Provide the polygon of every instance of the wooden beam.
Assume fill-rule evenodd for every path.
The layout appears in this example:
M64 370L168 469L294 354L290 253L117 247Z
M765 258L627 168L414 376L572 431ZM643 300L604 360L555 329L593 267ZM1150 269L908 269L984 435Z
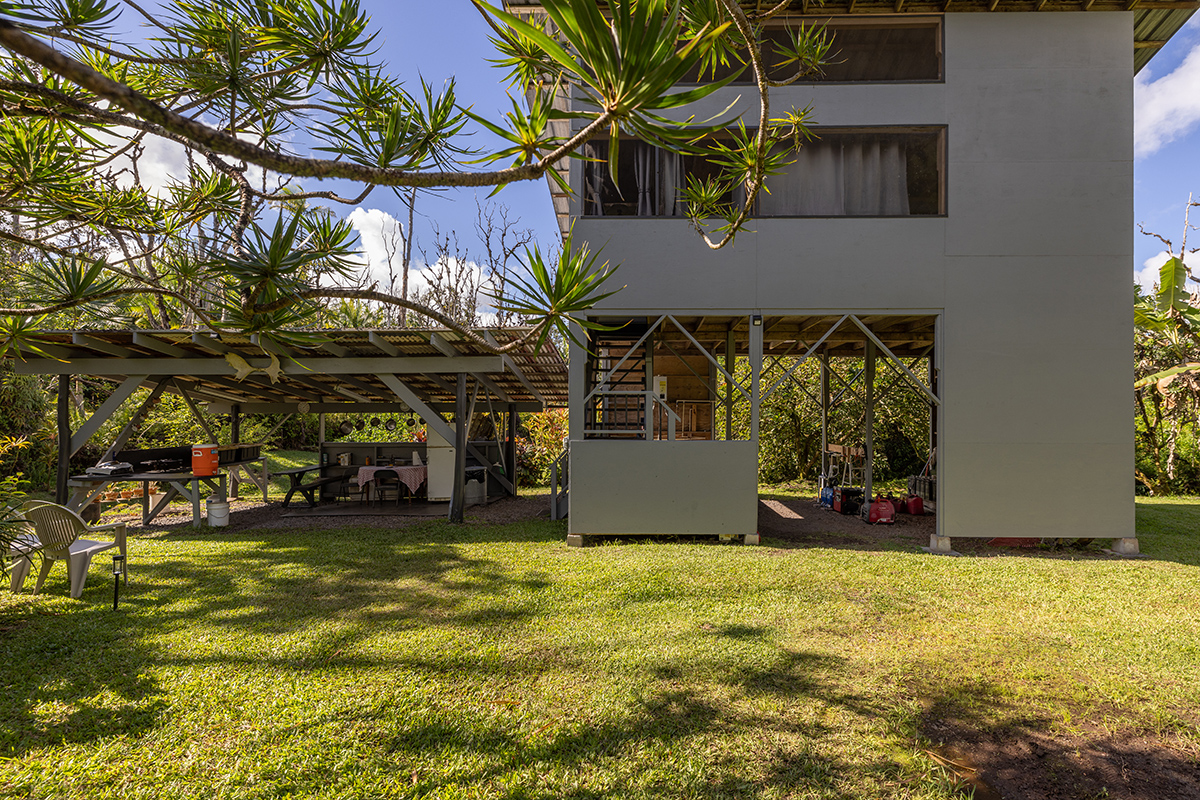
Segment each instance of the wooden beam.
M390 356L395 357L400 357L401 353L395 346L388 342L378 333L373 331L368 334L369 341L378 349Z
M235 376L237 371L222 358L85 358L62 362L50 359L31 359L13 362L17 374L75 374L101 376L144 375ZM480 372L484 373L503 372L506 367L502 356L461 356L456 358L442 357L352 358L302 358L280 364L284 375L304 375L310 373L336 375L387 372L393 374ZM271 366L269 358L252 358L244 360L259 372Z
M435 332L430 335L429 341L430 345L443 355L450 357L458 357L460 354L447 340Z
M97 464L110 461L125 445L159 399L167 385L168 381L161 381L156 384L149 397L145 400L98 461Z
M201 426L209 437L214 445L220 444L218 436L201 413L191 397L178 382L173 380L173 382L193 417Z
M1163 46L1167 43L1165 40L1145 40L1141 41L1134 41L1134 49L1140 49L1159 48Z
M72 333L72 340L75 345L81 346L110 355L120 358L136 357L138 354L124 347L81 333Z
M140 332L134 332L133 337L134 344L140 347L152 350L166 356L177 357L187 357L194 354L162 340L154 336Z
M523 386L536 398L544 404L542 405L547 405L546 399L530 381L518 367L510 356L504 355L502 357L505 368L512 372ZM483 336L488 343L495 347L499 346L493 335L489 332L484 331Z
M430 344L446 357L461 357L459 351L448 341L438 333L434 332L430 336ZM479 373L473 372L471 376L490 391L502 402L509 403L511 399L505 391L485 376Z
M417 412L432 429L447 442L455 441L455 434L447 422L394 374L380 373L375 375L401 400L411 409Z
M78 431L70 436L70 456L77 454L91 438L112 415L147 379L147 375L134 375L127 378L101 405L81 427Z
M319 345L319 348L338 357L344 357L350 353L349 349L332 342L324 342Z
M231 347L212 335L201 333L194 333L191 338L193 343L202 348L214 353L222 355L234 351Z
M310 404L310 413L326 414L335 413L360 413L364 414L405 413L417 410L404 403L394 399L390 402L377 401L368 402L334 401ZM285 414L295 412L298 404L294 402L273 403L269 402L252 402L223 400L208 401L208 414L228 414L235 405L240 406L242 414ZM519 413L534 413L543 410L543 405L535 402L524 402L512 404ZM437 412L453 411L454 403L431 402L425 404L428 409ZM200 395L193 389L192 396L199 399Z

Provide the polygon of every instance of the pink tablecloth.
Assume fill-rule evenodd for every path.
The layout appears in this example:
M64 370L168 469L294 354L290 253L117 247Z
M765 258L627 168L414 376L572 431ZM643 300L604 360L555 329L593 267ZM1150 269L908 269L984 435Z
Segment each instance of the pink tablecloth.
M357 479L360 488L373 480L375 473L381 470L387 470L394 471L402 482L408 487L411 493L415 493L425 481L427 476L427 467L423 466L361 466L358 471Z

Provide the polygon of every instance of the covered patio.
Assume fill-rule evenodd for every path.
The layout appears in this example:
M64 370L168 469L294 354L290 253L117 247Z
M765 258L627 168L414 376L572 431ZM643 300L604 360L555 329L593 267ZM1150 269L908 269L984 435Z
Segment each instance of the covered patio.
M446 329L314 330L312 347L284 346L258 334L216 334L205 331L82 330L41 332L38 337L39 355L14 362L18 374L58 375L58 469L55 499L79 510L92 501L99 491L82 476L72 480L70 461L126 403L141 401L131 418L105 450L98 463L108 462L123 450L164 392L179 395L214 444L220 441L209 417L228 415L231 445L239 444L243 414L268 414L280 417L275 429L293 414L316 413L320 420L319 448L326 452L326 414L414 413L425 423L430 441L436 437L454 459L448 473L449 521L462 522L468 459L486 473L485 485L516 495L516 447L518 414L567 405L567 364L551 342L539 351L523 340L528 327L474 329L477 337L498 347L520 341L520 345L500 356L460 333ZM70 429L70 380L76 375L113 381L112 394L75 430ZM251 483L266 493L270 475L265 462L255 468L256 458L230 461L226 471L233 497L239 482ZM470 422L486 414L492 423L489 442L469 441ZM176 475L173 479L185 490L197 477ZM318 464L322 478L338 464ZM198 486L192 486L192 503L198 509Z

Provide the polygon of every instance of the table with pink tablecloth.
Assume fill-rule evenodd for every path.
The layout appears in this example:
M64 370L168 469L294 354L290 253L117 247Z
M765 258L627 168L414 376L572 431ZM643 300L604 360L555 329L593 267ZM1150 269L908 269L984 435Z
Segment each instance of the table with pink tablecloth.
M427 466L391 466L381 465L379 466L365 466L359 467L357 478L359 487L364 487L373 480L376 473L382 470L392 471L398 476L399 480L407 486L413 495L427 479Z

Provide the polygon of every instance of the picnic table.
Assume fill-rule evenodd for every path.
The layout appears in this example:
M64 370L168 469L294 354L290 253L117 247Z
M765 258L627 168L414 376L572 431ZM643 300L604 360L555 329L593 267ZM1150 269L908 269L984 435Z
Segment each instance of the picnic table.
M311 508L316 506L317 494L322 487L335 483L340 483L343 478L342 474L320 477L308 482L304 482L304 476L309 472L321 469L320 465L312 464L273 472L274 475L286 475L289 479L289 489L281 506L285 509L289 508L291 500L296 492L300 492Z

